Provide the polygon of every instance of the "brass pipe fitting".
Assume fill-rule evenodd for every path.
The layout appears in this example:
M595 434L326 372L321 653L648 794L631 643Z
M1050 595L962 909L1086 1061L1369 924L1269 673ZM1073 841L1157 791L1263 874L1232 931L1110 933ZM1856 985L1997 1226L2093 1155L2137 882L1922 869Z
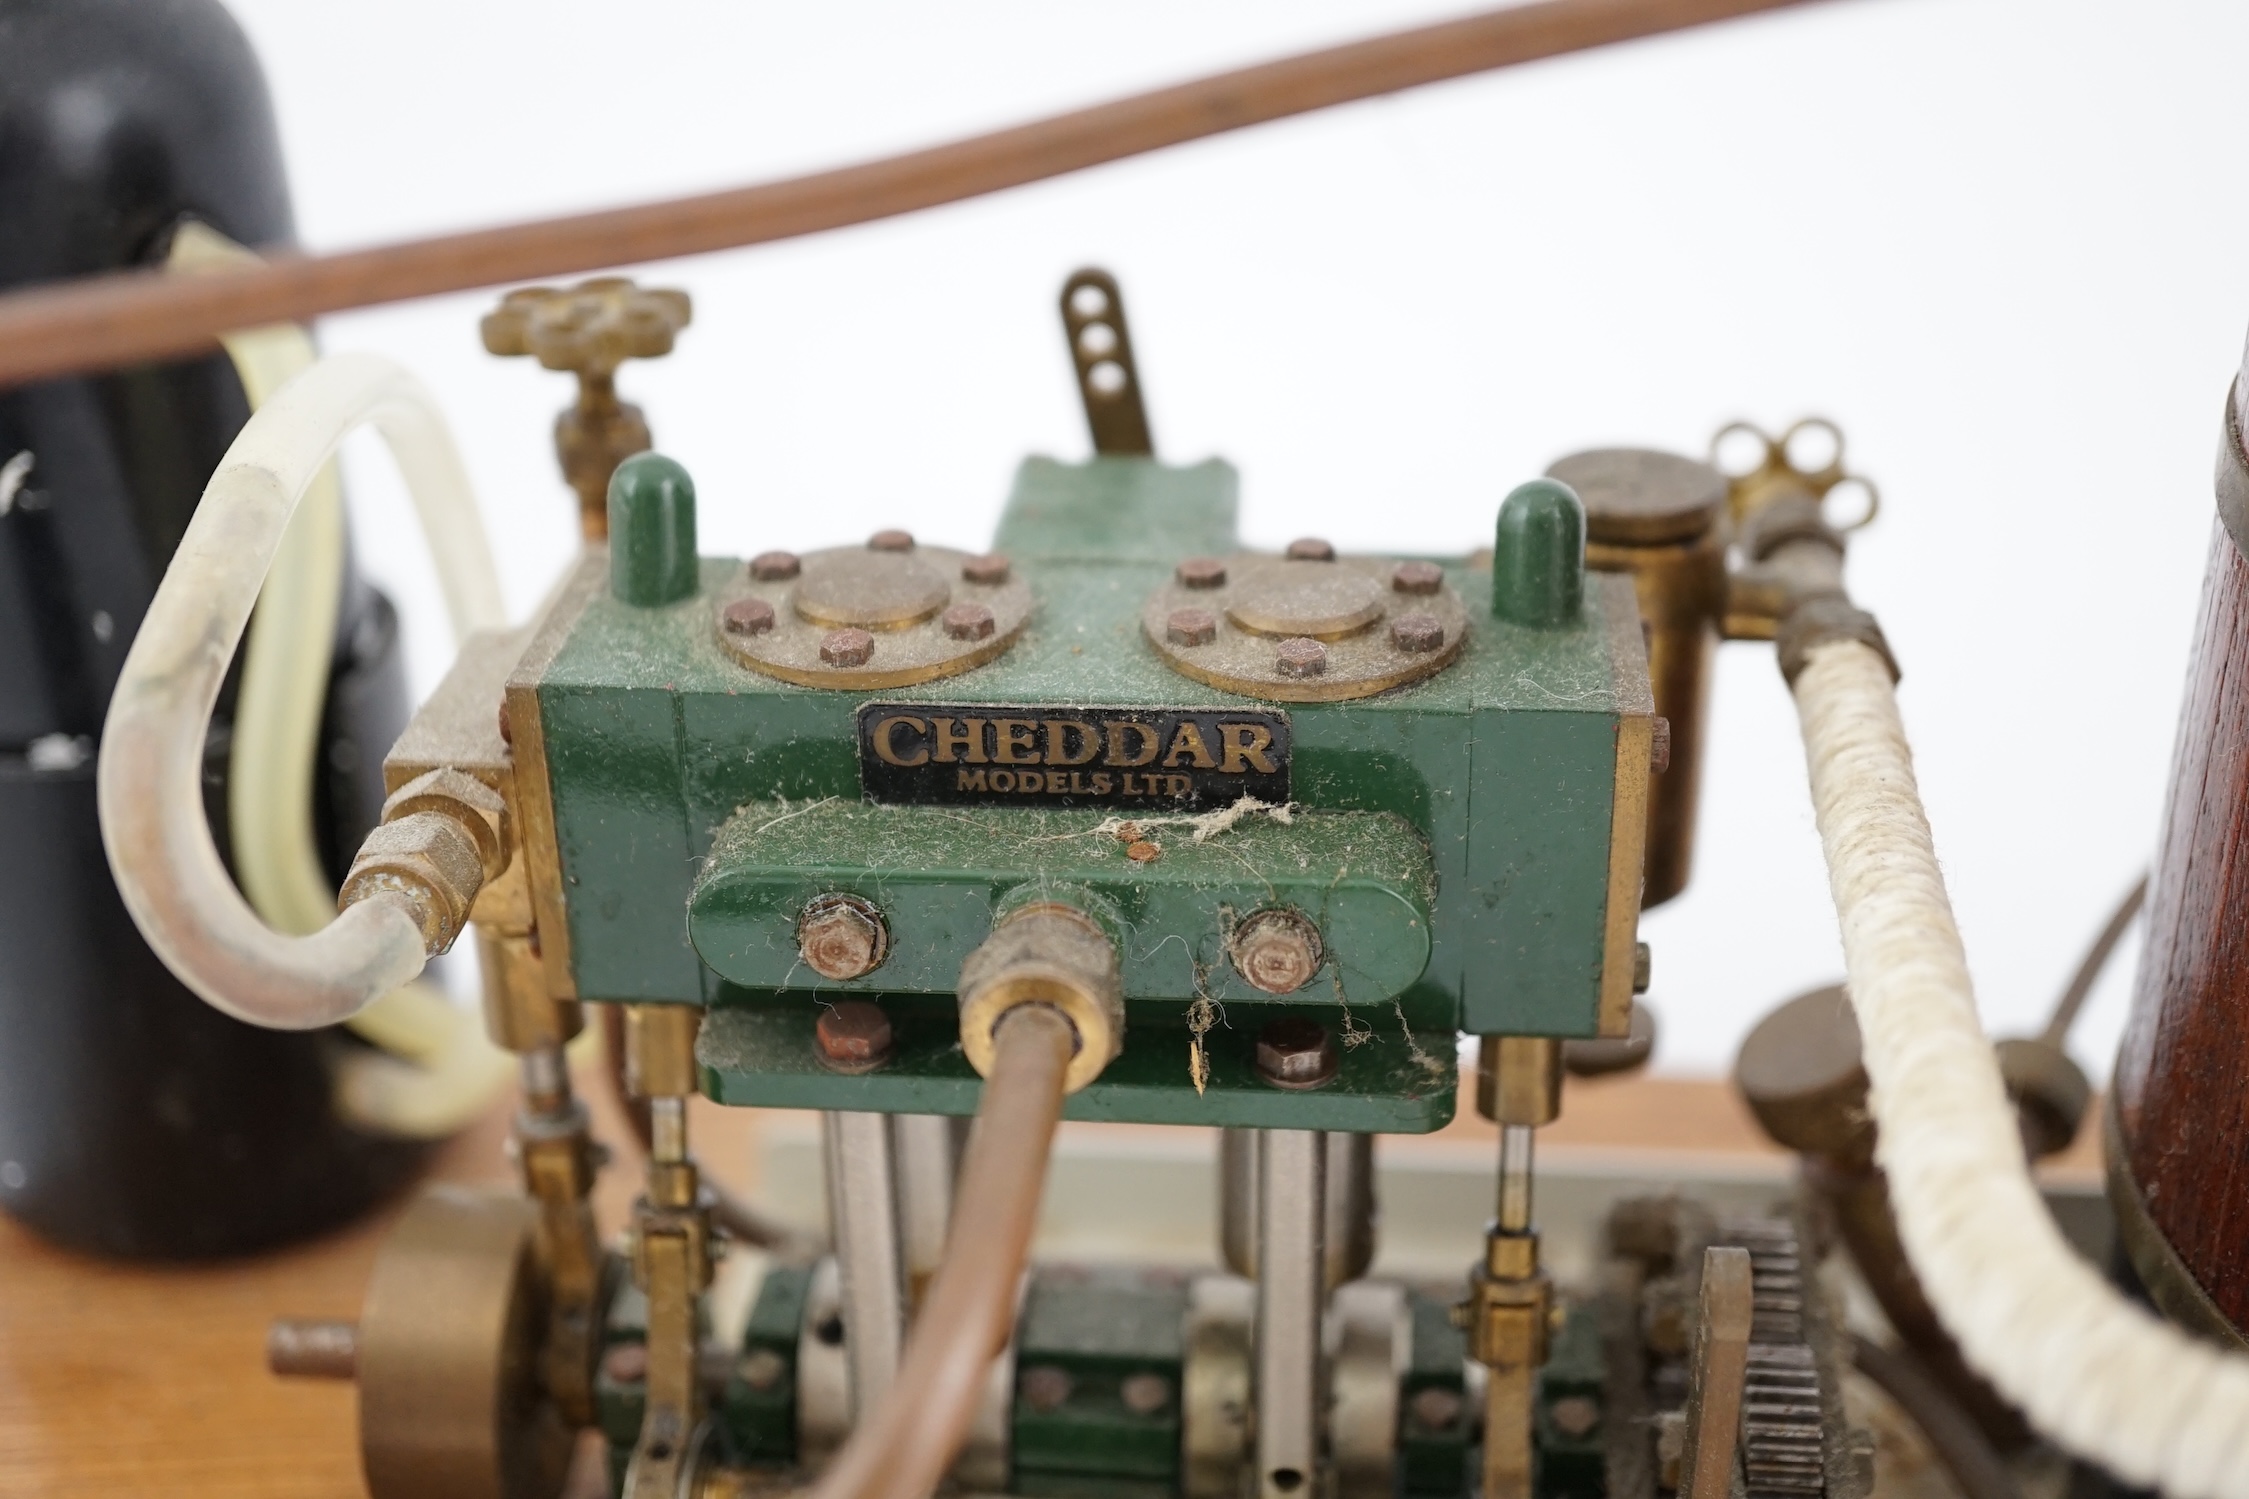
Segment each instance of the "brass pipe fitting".
M464 928L479 891L504 871L511 857L512 834L505 800L494 789L458 770L438 768L400 787L385 803L382 822L364 839L338 897L339 910L378 895L402 895L421 931L426 951L433 956L449 950Z
M1075 905L1049 900L1021 906L1003 916L992 933L964 962L959 987L961 1038L965 1054L980 1075L990 1076L998 1026L1009 1010L1028 1004L1044 1005L1061 1013L1076 1033L1076 1050L1065 1076L1065 1092L1075 1092L1094 1080L1122 1050L1124 1027L1123 999L1115 943L1097 919Z
M1535 1474L1534 1412L1538 1372L1547 1360L1554 1305L1551 1281L1540 1267L1536 1232L1504 1233L1496 1225L1488 1232L1485 1259L1470 1283L1470 1297L1464 1308L1469 1354L1487 1368L1482 1494L1488 1499L1531 1499Z

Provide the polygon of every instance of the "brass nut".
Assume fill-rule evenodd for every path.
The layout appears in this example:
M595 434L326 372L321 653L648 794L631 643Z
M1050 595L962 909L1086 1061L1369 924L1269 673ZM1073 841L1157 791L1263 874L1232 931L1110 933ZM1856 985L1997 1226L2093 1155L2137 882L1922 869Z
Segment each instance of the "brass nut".
M1270 1085L1293 1091L1305 1091L1321 1087L1333 1079L1338 1069L1338 1052L1328 1028L1309 1018L1286 1017L1266 1023L1256 1038L1254 1060L1258 1075Z
M1253 913L1234 928L1227 945L1232 964L1245 981L1262 992L1279 995L1292 993L1309 983L1324 961L1323 943L1317 925L1293 908L1272 908Z
M1412 596L1433 595L1441 589L1443 582L1443 571L1437 564L1425 561L1408 561L1398 565L1392 574L1392 587L1396 592Z
M1324 674L1327 666L1327 649L1321 642L1307 637L1282 640L1276 651L1276 669L1281 676L1293 678L1307 678Z
M495 879L505 870L513 855L513 826L506 800L500 793L468 773L448 766L424 773L398 788L384 803L382 819L385 823L420 813L433 812L458 820L476 844L485 880Z
M721 612L721 627L729 636L752 636L773 630L776 620L776 614L771 604L759 598L744 598L729 602Z
M796 578L801 570L801 560L796 554L785 551L768 551L753 557L748 564L748 571L753 579L763 582L785 581Z
M961 567L961 578L967 583L985 586L995 586L1007 583L1012 575L1011 561L1005 555L994 553L970 557Z
M820 1061L831 1070L846 1074L859 1074L877 1069L889 1059L894 1043L893 1028L880 1007L864 1000L846 1000L825 1006L816 1023L816 1045Z
M1391 642L1396 649L1406 654L1423 654L1441 649L1446 641L1442 623L1431 614L1416 612L1401 615L1393 620L1390 633Z
M912 535L905 530L892 528L877 531L869 538L867 545L870 550L886 552L911 552L916 545Z
M868 631L853 626L832 631L820 642L819 653L821 661L829 666L846 668L864 666L874 654L874 639Z
M420 811L378 825L363 842L338 897L339 910L383 894L403 897L420 929L426 953L434 955L448 951L461 932L476 895L484 882L484 863L477 840L463 820L437 811Z
M964 962L958 987L961 1042L967 1059L980 1075L988 1075L996 1053L995 1032L1007 1012L1021 1005L1044 1005L1062 1014L1076 1032L1077 1048L1064 1077L1065 1092L1075 1092L1094 1080L1123 1049L1124 1005L1115 946L1103 928L1087 913L1060 902L1047 901L1019 908L1002 918L992 933Z
M1291 541L1284 552L1288 559L1305 561L1328 562L1335 560L1336 552L1332 544L1323 538L1305 537Z
M1209 644L1216 638L1217 616L1209 609L1175 609L1167 616L1166 637L1171 643L1189 647Z
M1220 559L1205 557L1188 558L1178 564L1175 573L1176 580L1182 586L1191 589L1214 589L1224 586L1228 577L1227 565Z
M803 908L796 923L799 952L808 967L824 978L841 983L859 978L877 969L887 958L889 939L886 921L878 907L858 896L836 893L816 897Z
M942 627L951 639L971 641L988 639L994 634L996 626L994 612L986 605L975 602L963 602L948 607L941 616Z

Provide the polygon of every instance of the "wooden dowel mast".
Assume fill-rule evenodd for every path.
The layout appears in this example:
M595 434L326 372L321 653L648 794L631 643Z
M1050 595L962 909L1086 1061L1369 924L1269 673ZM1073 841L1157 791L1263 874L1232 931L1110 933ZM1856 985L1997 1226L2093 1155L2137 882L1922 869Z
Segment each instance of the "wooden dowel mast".
M222 332L349 309L759 244L882 219L1015 187L1225 132L1435 82L1799 4L1805 0L1541 0L1535 3L1359 41L1218 75L886 159L708 194L320 256L278 256L263 266L185 278L138 270L83 279L0 296L0 386L201 351Z

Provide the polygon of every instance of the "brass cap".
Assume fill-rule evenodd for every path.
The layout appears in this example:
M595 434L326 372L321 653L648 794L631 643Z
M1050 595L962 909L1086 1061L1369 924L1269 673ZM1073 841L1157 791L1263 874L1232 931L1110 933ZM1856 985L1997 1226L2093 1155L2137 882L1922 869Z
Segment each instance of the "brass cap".
M1691 541L1706 533L1725 509L1728 482L1717 469L1696 460L1658 450L1619 448L1593 450L1568 456L1549 466L1547 476L1570 485L1585 507L1588 540L1597 543L1636 545L1676 544Z
M988 1076L994 1059L996 1027L1010 1010L1025 1004L1045 1005L1061 1013L1076 1031L1077 1047L1064 1079L1065 1092L1075 1092L1094 1080L1121 1051L1125 1013L1115 946L1100 924L1080 909L1060 902L1040 902L1009 913L964 963L959 986L961 1037L965 1056L980 1075Z

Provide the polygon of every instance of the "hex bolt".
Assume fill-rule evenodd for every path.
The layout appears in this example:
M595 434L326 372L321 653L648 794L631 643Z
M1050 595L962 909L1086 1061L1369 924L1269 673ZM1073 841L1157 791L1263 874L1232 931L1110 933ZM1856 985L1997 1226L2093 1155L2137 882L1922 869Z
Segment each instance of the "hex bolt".
M1656 715L1651 726L1650 770L1652 774L1661 775L1668 771L1672 752L1672 733L1669 718Z
M771 1349L760 1348L752 1351L738 1363L735 1373L744 1385L755 1391L766 1391L776 1387L787 1372L787 1362Z
M976 602L963 602L951 606L942 613L941 620L944 631L952 640L975 641L989 638L994 632L996 625L994 613L987 605Z
M1443 583L1443 570L1436 564L1425 561L1408 561L1398 565L1393 572L1392 587L1398 593L1416 596L1434 595L1440 591Z
M1638 995L1645 994L1650 987L1652 976L1652 949L1646 941L1637 941L1634 946L1633 969L1633 994Z
M896 553L911 552L915 547L915 541L911 533L902 529L889 528L877 531L869 537L867 545L870 550Z
M889 1059L894 1039L891 1024L878 1005L862 1000L843 1000L824 1007L815 1025L819 1059L832 1071L853 1075L874 1070Z
M1227 943L1229 955L1238 973L1254 987L1271 995L1293 993L1311 980L1324 961L1323 944L1317 926L1301 913L1289 908L1270 908L1253 913L1234 928Z
M1549 1408L1548 1415L1556 1429L1568 1438L1581 1439L1591 1435L1601 1422L1601 1408L1594 1399L1583 1395L1571 1395L1555 1400Z
M1288 543L1285 554L1288 559L1321 562L1333 562L1337 555L1332 544L1323 538L1313 537L1302 537Z
M1322 1086L1336 1075L1338 1060L1337 1048L1326 1026L1304 1017L1286 1017L1269 1022L1259 1033L1255 1045L1255 1067L1261 1078L1270 1085L1291 1090L1309 1090Z
M721 627L727 635L737 637L750 637L770 631L775 626L776 616L771 604L762 599L746 598L733 601L726 605L721 615Z
M604 1355L602 1361L602 1374L614 1384L639 1384L646 1378L649 1360L645 1344L641 1342L628 1342L614 1345Z
M1192 557L1180 562L1175 569L1175 580L1185 588L1198 590L1215 589L1225 586L1228 576L1226 564L1220 559L1208 557Z
M1018 1380L1018 1396L1034 1410L1044 1413L1057 1410L1069 1400L1074 1390L1074 1381L1069 1373L1057 1365L1042 1364L1032 1366L1022 1371Z
M1011 560L1003 554L993 553L971 557L962 565L961 576L964 581L975 585L994 586L1008 583L1012 572Z
M1128 1411L1138 1416L1152 1416L1163 1410L1170 1404L1172 1392L1170 1381L1155 1373L1141 1371L1122 1380L1119 1391L1121 1401Z
M819 650L821 660L828 665L847 668L863 666L870 660L874 650L874 638L868 631L854 627L847 627L832 631L823 638Z
M1423 1388L1414 1395L1409 1403L1410 1420L1420 1430L1433 1433L1451 1430L1458 1424L1464 1409L1464 1400L1458 1392L1439 1386Z
M1321 642L1309 638L1299 637L1282 641L1277 648L1275 663L1278 674L1284 677L1303 679L1323 674L1327 666L1327 649Z
M1396 650L1410 654L1426 654L1440 649L1445 642L1445 631L1440 621L1432 615L1415 612L1401 615L1392 622L1389 639Z
M1217 622L1216 614L1208 609L1193 608L1171 610L1166 623L1166 638L1171 644L1190 647L1206 645L1215 641Z
M827 894L808 902L798 917L796 933L800 955L807 966L822 977L840 982L856 979L878 968L887 955L888 928L880 909L860 897L846 894Z
M796 578L801 573L801 560L795 553L777 550L764 552L752 558L748 564L748 571L754 580L762 582L779 582Z

